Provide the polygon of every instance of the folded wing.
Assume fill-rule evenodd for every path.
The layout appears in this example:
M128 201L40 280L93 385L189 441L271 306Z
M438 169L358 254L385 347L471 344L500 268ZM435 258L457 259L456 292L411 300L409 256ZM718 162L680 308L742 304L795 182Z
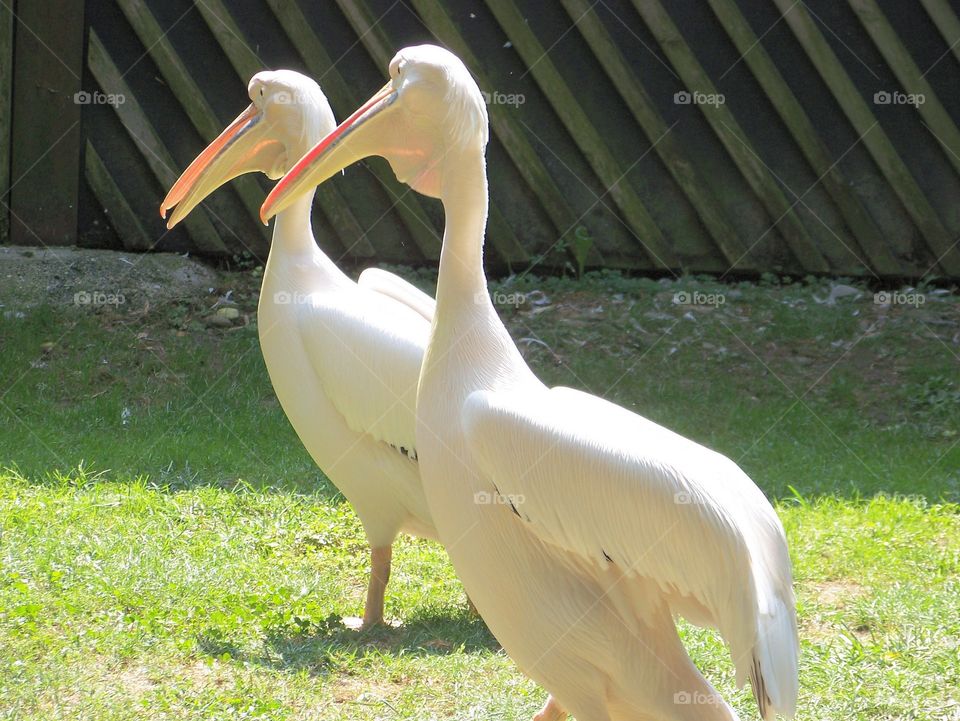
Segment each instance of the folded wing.
M416 392L423 352L429 335L429 323L420 313L393 299L359 287L355 293L316 294L301 306L298 319L300 334L315 372L327 395L352 430L370 435L415 457L415 416Z
M479 468L533 532L544 541L600 568L614 564L625 576L653 580L674 612L719 629L729 645L741 685L749 676L765 719L777 712L792 715L796 696L796 627L789 558L782 526L767 499L739 467L729 459L625 409L591 395L566 388L538 389L515 393L480 391L470 395L463 409L465 433Z
M418 313L429 322L432 322L436 304L434 299L410 283L394 273L378 268L368 268L362 272L357 281L359 286L381 294L393 299L407 306Z

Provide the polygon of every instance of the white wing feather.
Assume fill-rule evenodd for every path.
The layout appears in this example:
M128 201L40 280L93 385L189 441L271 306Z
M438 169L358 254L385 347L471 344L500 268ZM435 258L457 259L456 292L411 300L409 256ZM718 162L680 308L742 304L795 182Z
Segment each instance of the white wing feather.
M765 719L777 711L792 716L797 690L797 649L794 602L786 542L780 521L762 493L733 461L640 416L594 396L567 388L539 389L519 393L479 391L469 395L462 412L465 434L478 467L540 539L597 565L614 564L628 576L642 576L656 582L673 610L697 622L717 627L729 645L740 684L749 676Z
M301 308L297 322L305 349L325 392L351 429L412 453L415 448L415 410L417 386L422 358L429 334L429 323L419 313L391 299L359 288L355 293L314 294Z
M377 268L368 268L361 273L357 282L359 286L376 292L398 301L414 310L428 321L432 322L435 310L435 300L415 286L393 273Z

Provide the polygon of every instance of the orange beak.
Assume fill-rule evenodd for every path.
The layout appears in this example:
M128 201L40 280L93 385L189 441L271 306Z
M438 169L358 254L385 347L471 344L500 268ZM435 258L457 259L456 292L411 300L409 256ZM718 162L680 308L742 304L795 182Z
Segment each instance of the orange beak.
M160 216L165 219L169 210L175 209L166 226L171 229L208 195L221 185L242 174L255 171L267 172L278 157L284 150L280 143L267 137L261 124L264 116L256 106L251 104L232 122L196 157L171 188L160 206Z
M260 214L261 220L266 224L269 219L286 208L308 188L315 187L349 165L363 158L376 153L375 149L367 152L362 142L346 143L347 139L393 103L397 96L397 91L389 81L386 85L301 158L284 176L271 191L261 207Z

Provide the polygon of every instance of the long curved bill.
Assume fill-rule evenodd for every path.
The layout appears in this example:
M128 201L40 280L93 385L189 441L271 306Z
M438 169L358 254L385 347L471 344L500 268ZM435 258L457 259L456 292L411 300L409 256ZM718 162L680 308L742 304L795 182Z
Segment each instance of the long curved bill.
M319 185L344 168L365 157L383 152L385 148L381 147L375 129L384 117L382 113L393 104L397 97L397 91L389 81L385 86L345 120L296 163L276 185L261 206L260 217L265 224L275 215L282 211L306 191Z
M250 131L259 124L264 115L252 104L233 121L196 157L171 188L160 206L160 216L165 219L169 210L175 208L166 225L171 229L208 195L221 185L244 173L260 169L265 159L265 151L276 152L275 144L257 142L258 138L251 137Z

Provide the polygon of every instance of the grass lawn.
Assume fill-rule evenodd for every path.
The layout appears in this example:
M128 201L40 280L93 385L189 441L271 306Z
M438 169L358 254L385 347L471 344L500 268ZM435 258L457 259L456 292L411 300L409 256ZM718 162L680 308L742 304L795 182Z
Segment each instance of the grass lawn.
M401 625L360 634L343 627L340 618L360 614L367 573L363 532L351 509L305 454L272 394L253 326L242 323L255 309L256 279L245 273L222 276L242 315L226 328L205 322L217 296L175 298L141 307L23 306L7 301L0 314L0 616L0 719L530 719L545 693L520 674L468 606L440 545L411 538L398 542L386 613ZM601 394L735 458L774 502L788 533L796 580L802 641L800 719L960 719L960 298L927 291L923 305L877 305L871 290L829 302L829 282L720 285L707 279L635 280L592 273L582 281L527 279L494 288L512 333L541 378ZM749 689L736 691L726 649L713 633L681 627L693 659L746 720L758 717Z

